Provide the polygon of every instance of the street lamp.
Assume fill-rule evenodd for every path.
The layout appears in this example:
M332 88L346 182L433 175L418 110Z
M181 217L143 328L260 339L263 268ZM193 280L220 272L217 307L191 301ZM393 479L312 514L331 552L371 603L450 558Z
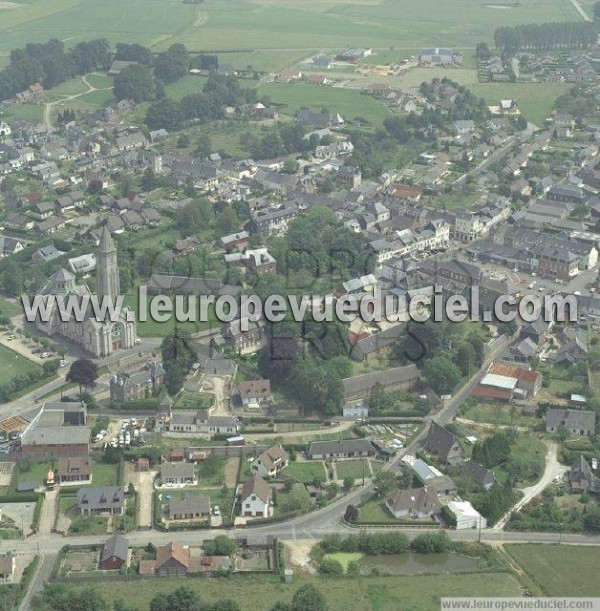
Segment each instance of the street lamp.
M563 526L563 522L561 520L560 524L559 539L559 546L562 542Z

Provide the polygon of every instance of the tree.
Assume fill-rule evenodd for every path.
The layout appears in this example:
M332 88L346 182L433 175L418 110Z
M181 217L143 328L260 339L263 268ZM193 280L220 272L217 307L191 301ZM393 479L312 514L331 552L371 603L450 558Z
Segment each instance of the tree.
M387 407L388 403L387 395L383 386L381 383L377 382L371 388L369 392L368 402L368 406L370 410L372 410L373 414L377 414Z
M142 190L146 192L151 191L156 188L157 184L157 179L155 173L151 167L147 167L144 172L142 176L141 183Z
M173 44L168 50L158 55L154 64L154 69L156 77L165 84L168 84L176 81L187 74L190 66L190 57L186 47L182 44Z
M359 510L353 505L348 505L345 512L344 518L345 522L354 523L358 520L359 514Z
M332 558L323 558L320 565L319 570L322 574L334 576L341 576L344 574L344 570L340 562Z
M348 477L347 477L343 479L343 490L347 492L351 490L354 485L354 478Z
M464 342L457 349L454 359L455 364L459 367L462 375L464 376L468 376L474 368L476 355L474 350L470 343Z
M152 73L149 67L142 64L135 64L126 67L115 76L113 86L113 94L117 100L128 99L132 99L138 103L154 99L156 94L156 88Z
M189 136L186 134L180 134L177 139L177 147L180 148L186 148L190 146L190 141L191 143Z
M376 475L374 479L374 485L377 496L381 498L386 497L390 492L396 488L398 482L396 476L391 471L382 469Z
M237 552L238 547L235 541L226 535L218 535L212 540L205 541L203 546L205 555L230 556Z
M437 532L420 534L411 542L411 548L418 553L439 553L447 551L450 547L450 540L447 533L444 531L439 531Z
M213 209L207 199L196 199L188 203L177 211L176 216L176 224L182 235L188 236L201 231L207 227L213 218Z
M193 345L190 333L177 327L177 328L166 336L161 343L161 348L162 360L165 371L165 384L170 395L176 394L181 388L185 377L198 357L196 349Z
M300 587L294 594L290 607L290 611L327 611L328 606L323 595L316 587L311 584L307 584Z
M424 375L426 380L433 390L439 394L451 394L461 380L461 370L446 356L436 356L426 360L424 367Z
M165 129L171 131L176 131L180 129L185 118L180 104L172 99L166 98L159 99L150 106L146 114L146 123L150 129L154 130L159 129Z
M305 513L310 510L312 503L311 499L304 485L300 484L293 486L292 490L287 494L281 505L282 512L287 513L298 512Z
M98 369L96 364L90 360L86 359L78 359L72 363L69 371L66 376L66 381L72 383L78 383L80 394L84 389L86 390L94 388L98 377Z

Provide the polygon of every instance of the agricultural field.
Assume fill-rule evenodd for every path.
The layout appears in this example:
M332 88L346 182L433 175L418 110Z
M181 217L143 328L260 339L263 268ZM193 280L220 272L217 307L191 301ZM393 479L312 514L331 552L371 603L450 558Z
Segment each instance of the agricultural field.
M546 596L600 596L600 584L597 579L597 566L600 561L600 549L595 547L563 545L519 544L506 545L506 550L528 575L543 591Z
M15 352L3 345L0 345L0 363L2 363L2 367L0 370L0 384L6 383L18 375L24 375L40 369L39 366L25 357Z
M292 586L284 584L279 577L234 576L228 579L214 579L186 580L186 586L198 592L203 601L211 602L223 598L234 599L243 611L266 611L279 601L289 602L298 587L307 583L315 585L326 597L330 611L345 611L355 608L358 600L362 611L396 611L400 609L410 609L414 611L439 611L441 596L520 596L522 591L519 582L509 573L499 572L492 575L480 573L468 574L451 574L419 576L377 577L357 577L350 579L334 579L296 575ZM151 599L157 594L170 592L181 585L181 580L165 578L146 580L142 589L137 582L112 581L110 588L102 588L103 595L110 602L118 599L135 600L138 607L147 608Z
M114 44L119 41L136 42L161 50L176 42L183 42L191 51L214 50L237 50L244 53L256 49L265 54L271 49L281 50L281 61L273 53L264 58L265 64L277 69L312 49L343 48L349 46L370 46L385 49L412 49L428 45L472 47L480 40L491 40L495 28L501 24L512 25L530 22L579 20L579 15L568 0L524 0L519 3L494 2L483 3L478 0L424 0L418 3L402 0L308 0L299 4L286 0L206 0L200 5L186 4L178 0L105 0L101 3L91 0L29 0L1 10L0 33L0 52L6 52L27 42L42 42L55 37L69 45L103 36ZM260 66L261 57L256 62L240 58L243 65ZM238 66L236 57L227 62Z

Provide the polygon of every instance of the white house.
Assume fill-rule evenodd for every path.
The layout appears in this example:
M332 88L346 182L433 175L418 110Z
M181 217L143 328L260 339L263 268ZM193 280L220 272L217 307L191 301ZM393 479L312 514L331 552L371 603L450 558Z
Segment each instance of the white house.
M355 420L361 418L368 418L369 409L364 399L359 399L347 402L343 407L343 418L348 419Z
M275 445L262 453L251 463L251 471L252 473L261 477L274 477L289 464L289 454L279 445Z
M0 122L0 137L10 136L12 132L11 131L11 126L4 122Z
M239 497L241 506L241 515L245 517L270 517L272 513L272 503L271 490L269 484L259 476L255 476L239 486L237 496Z

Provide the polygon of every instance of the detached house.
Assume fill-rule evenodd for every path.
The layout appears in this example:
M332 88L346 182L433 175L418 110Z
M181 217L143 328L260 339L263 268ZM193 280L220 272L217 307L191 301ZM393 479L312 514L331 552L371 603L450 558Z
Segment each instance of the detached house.
M266 379L240 381L237 390L243 407L269 404L273 401L273 397L270 386L270 380Z
M270 485L261 477L257 475L238 486L238 495L241 505L241 515L247 517L270 517L272 510L272 499Z
M263 452L251 463L251 471L252 473L262 477L274 477L289 464L289 454L283 449L281 445L276 445Z
M160 577L186 577L190 562L190 558L189 549L185 548L177 543L172 542L168 544L157 548L155 566L155 572Z
M125 502L125 495L123 487L119 486L108 486L106 487L95 487L83 488L78 491L78 506L79 510L82 515L100 514L123 514Z
M455 435L435 422L432 422L430 426L424 447L426 451L436 455L444 462L452 465L462 462L464 457L463 450L458 440Z
M422 488L401 490L397 492L386 500L386 508L395 518L428 519L441 510L441 505L436 493L426 486Z
M195 485L197 482L197 478L194 464L185 462L171 462L169 463L163 463L161 466L160 476L162 485L175 485L179 486L190 485Z
M171 521L204 521L210 518L210 498L200 495L183 498L173 498L169 500L168 509L168 519Z

